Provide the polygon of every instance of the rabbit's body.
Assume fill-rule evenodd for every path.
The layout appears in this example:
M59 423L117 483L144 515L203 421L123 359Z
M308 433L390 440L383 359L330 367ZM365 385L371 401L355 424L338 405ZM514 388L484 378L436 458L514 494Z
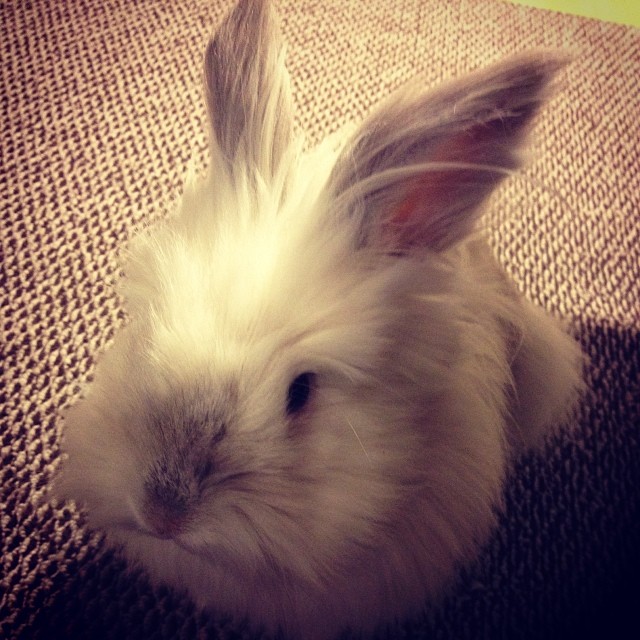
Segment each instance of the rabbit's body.
M376 112L342 148L326 143L307 153L290 131L286 80L268 7L243 2L227 20L207 52L208 97L212 127L212 162L206 179L187 186L177 215L132 243L124 289L131 320L99 363L91 391L66 416L65 450L69 457L59 482L62 492L87 504L92 525L101 527L157 580L187 590L197 603L300 638L331 638L347 625L363 631L417 609L439 595L460 564L471 559L492 530L512 449L538 441L548 427L565 416L580 385L579 349L554 323L517 294L472 226L481 201L516 160L512 151L559 62L527 58L476 76L474 85L454 84L429 99L410 89ZM220 79L229 60L245 55L250 83ZM238 29L252 30L256 51L238 50Z

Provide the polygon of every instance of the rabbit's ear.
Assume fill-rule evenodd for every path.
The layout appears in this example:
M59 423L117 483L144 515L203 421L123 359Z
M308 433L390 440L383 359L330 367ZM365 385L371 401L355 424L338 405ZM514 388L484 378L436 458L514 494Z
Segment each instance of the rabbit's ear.
M547 95L547 88L554 75L565 64L565 58L546 53L519 57L465 77L434 92L417 91L414 87L401 89L368 118L341 154L329 179L329 194L339 215L349 216L355 224L357 247L369 246L400 253L414 247L426 247L436 250L444 249L471 232L483 202L499 182L518 165L518 150L528 125Z
M257 170L265 180L272 178L292 137L292 115L289 79L284 62L284 52L276 17L268 2L264 0L240 0L236 7L229 13L208 45L205 54L205 78L206 96L211 132L212 153L218 153L232 173L235 166Z

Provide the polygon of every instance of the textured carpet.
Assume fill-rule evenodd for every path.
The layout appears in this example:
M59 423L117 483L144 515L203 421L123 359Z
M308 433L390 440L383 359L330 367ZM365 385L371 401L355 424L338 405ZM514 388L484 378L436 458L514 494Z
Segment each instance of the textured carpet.
M282 16L299 126L308 131L312 142L349 120L361 118L374 103L408 78L420 73L428 86L517 51L539 46L568 48L576 54L560 92L537 123L528 168L501 189L486 220L497 255L529 297L568 319L590 358L589 390L573 430L556 437L542 454L524 457L511 479L501 526L477 564L467 570L438 613L396 626L388 637L450 639L640 637L640 283L640 32L635 29L485 0L439 2L434 0L283 0L277 3ZM102 547L100 535L86 530L75 507L49 505L45 490L59 459L59 410L75 398L93 370L94 359L124 319L112 287L118 272L118 252L136 228L167 214L192 158L201 167L205 161L204 110L200 80L205 41L229 5L221 0L21 2L0 3L1 77L2 358L0 638L249 638L237 624L204 616L168 590L152 589L140 573L127 574L123 561Z

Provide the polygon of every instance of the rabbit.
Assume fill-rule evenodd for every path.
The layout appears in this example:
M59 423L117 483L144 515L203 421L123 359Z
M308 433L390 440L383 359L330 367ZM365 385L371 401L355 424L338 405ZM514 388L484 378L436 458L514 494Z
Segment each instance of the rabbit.
M188 180L174 214L134 238L128 245L121 288L128 319L96 366L94 378L79 400L63 413L62 462L54 491L86 509L89 525L106 533L106 540L157 582L187 593L198 607L246 621L252 629L293 639L329 640L349 629L358 637L419 612L442 597L464 565L473 562L495 528L506 476L516 454L545 442L546 434L566 420L581 393L581 348L555 320L526 300L499 267L477 222L496 185L519 168L519 156L532 121L567 60L555 52L523 54L428 91L415 81L401 88L342 138L331 137L310 149L293 127L292 100L277 17L266 0L241 0L227 15L205 51L204 70L211 156L206 174Z

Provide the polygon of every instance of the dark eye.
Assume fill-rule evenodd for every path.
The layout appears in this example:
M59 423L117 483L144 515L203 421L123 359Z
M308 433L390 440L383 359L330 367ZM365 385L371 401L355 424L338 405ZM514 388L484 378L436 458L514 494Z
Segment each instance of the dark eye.
M292 415L300 412L307 404L311 394L315 377L314 373L308 372L304 372L296 377L291 383L288 389L287 398L287 414Z

